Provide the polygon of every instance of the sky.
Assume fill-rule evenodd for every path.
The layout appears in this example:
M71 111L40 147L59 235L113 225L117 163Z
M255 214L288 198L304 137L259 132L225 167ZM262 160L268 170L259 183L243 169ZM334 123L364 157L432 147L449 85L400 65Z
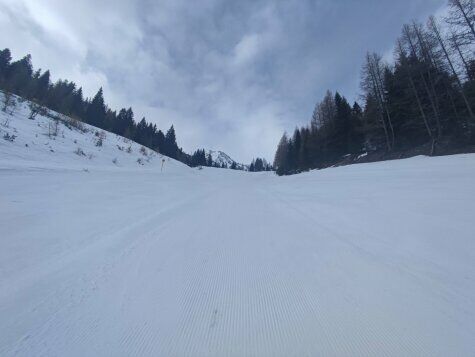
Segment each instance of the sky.
M112 108L132 107L137 121L144 117L165 131L173 124L176 130L179 144L188 153L200 148L222 150L239 162L249 163L256 156L272 160L278 142L284 131L292 132L294 128L308 123L314 107L327 90L338 91L352 101L359 98L359 76L365 53L372 50L390 58L393 45L404 23L414 19L426 22L426 17L441 11L447 0L160 0L0 0L0 48L9 47L15 60L31 53L35 68L50 69L54 80L61 78L71 80L82 86L86 95L92 97L103 86L106 103Z

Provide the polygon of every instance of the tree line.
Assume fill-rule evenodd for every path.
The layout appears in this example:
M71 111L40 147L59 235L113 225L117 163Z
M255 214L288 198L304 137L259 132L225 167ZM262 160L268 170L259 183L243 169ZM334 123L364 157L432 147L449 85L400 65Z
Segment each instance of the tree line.
M203 166L219 168L227 168L235 170L246 170L246 167L243 165L239 165L233 161L229 166L225 163L219 163L214 161L210 153L206 153L205 149L198 149L191 155L190 162L190 166L195 167ZM261 158L253 159L249 166L247 166L247 170L251 172L269 171L273 171L272 165L268 163L265 159Z
M274 170L273 169L272 165L267 162L264 158L257 158L253 160L249 166L249 171L252 172L270 171Z
M316 168L321 168L357 160L363 156L376 160L408 156L415 154L437 155L475 150L475 117L474 113L475 95L475 7L472 0L450 0L448 16L441 23L431 15L425 25L415 22L403 25L400 37L396 40L393 64L386 63L378 53L367 53L361 76L361 105L357 101L351 105L340 93L327 92L322 100L317 103L309 125L295 130L292 137L284 133L275 152L274 167L279 175L296 173Z
M12 93L29 100L39 106L45 107L83 122L128 138L158 152L188 164L190 163L190 155L186 154L177 144L176 135L173 125L164 133L156 125L149 122L144 118L137 122L134 119L134 114L132 108L124 108L117 111L111 109L105 104L102 87L92 99L84 98L82 89L73 82L65 80L59 80L54 83L51 82L49 70L43 72L39 69L35 71L32 64L31 56L27 55L19 60L13 62L9 48L0 51L0 89L7 93Z

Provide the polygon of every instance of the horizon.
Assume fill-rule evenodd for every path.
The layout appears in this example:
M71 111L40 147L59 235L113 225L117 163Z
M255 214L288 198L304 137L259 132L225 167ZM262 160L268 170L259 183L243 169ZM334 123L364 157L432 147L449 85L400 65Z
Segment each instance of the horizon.
M178 143L188 154L198 149L222 151L238 162L248 164L254 157L262 157L271 162L278 142L284 131L291 132L294 128L308 123L315 105L328 89L343 94L351 103L358 98L361 67L365 51L376 51L386 57L391 56L394 42L404 23L413 19L423 21L432 13L437 13L446 6L446 0L385 2L370 7L348 1L337 4L329 1L309 1L278 4L270 0L238 2L211 0L190 5L183 1L163 1L159 3L118 1L106 15L105 9L110 7L109 0L99 5L91 1L74 4L64 4L56 0L46 1L40 4L30 0L15 1L1 0L0 30L5 34L3 46L11 49L14 59L31 53L35 68L50 69L53 80L62 79L72 80L83 87L86 96L91 97L103 86L106 103L113 109L132 106L137 122L143 117L165 131L172 123L178 132ZM83 19L80 24L74 22L75 17ZM370 22L373 26L361 26ZM96 23L106 24L99 28Z

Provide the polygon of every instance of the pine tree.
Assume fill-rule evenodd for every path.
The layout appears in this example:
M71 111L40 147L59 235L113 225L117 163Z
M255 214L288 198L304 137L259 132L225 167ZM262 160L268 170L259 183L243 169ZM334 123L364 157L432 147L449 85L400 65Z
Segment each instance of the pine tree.
M84 101L83 97L82 88L77 89L79 90L74 91L71 94L72 98L71 102L70 113L73 117L77 118L83 118L84 116Z
M293 168L298 171L301 167L300 159L301 145L302 144L300 130L296 128L293 135L292 142L292 151L290 154L289 160L291 161L292 165Z
M179 151L178 146L176 140L176 136L174 126L172 125L165 135L165 142L164 153L169 156L173 158L177 158L178 152Z
M0 52L0 86L4 86L5 84L6 78L10 67L10 63L12 59L10 50L7 48L1 51Z
M8 89L19 95L24 97L29 98L29 92L28 94L29 85L32 79L33 71L31 60L31 55L27 55L18 61L11 63L7 72L6 80Z
M37 100L41 103L45 103L46 98L47 98L51 83L50 80L50 73L48 69L47 71L40 75L36 81L34 91L34 93L32 93L33 98Z
M257 158L255 161L254 167L254 171L258 172L263 171L264 171L264 167L263 160L261 158Z
M287 174L289 171L288 159L289 147L289 141L286 133L284 133L279 143L276 151L273 165L275 169L277 174L280 175Z
M86 121L90 124L100 128L104 127L106 116L106 108L104 103L103 92L102 86L87 107L86 114Z
M212 157L210 153L209 152L206 156L206 165L210 167L213 167L214 165Z
M59 80L51 85L49 70L42 73L40 69L33 72L30 54L18 61L11 63L11 55L9 49L5 49L0 52L0 88L8 93L13 93L34 101L51 109L79 120L137 141L148 147L186 163L190 162L191 156L185 153L177 144L175 130L172 126L165 136L161 130L157 129L156 125L148 122L144 118L136 125L132 108L122 109L118 113L108 108L104 101L102 87L91 100L84 100L82 88L77 89L76 84L65 80ZM206 157L203 150L204 159L203 164L210 164L210 158Z

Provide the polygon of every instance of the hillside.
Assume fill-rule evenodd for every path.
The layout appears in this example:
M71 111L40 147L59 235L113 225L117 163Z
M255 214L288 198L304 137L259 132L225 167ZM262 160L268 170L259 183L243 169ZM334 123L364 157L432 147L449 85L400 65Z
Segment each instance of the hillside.
M162 157L118 136L107 133L98 147L95 128L84 125L85 132L60 122L56 137L49 133L54 120L44 116L30 120L25 102L12 115L0 113L0 228L0 356L132 356L475 356L475 242L472 237L475 230L475 154L431 158L423 157L319 170L281 178L269 172L253 173L212 168L192 169L167 157L162 171Z
M161 168L163 163L163 169L168 170L172 167L179 167L184 169L186 165L150 150L128 139L75 120L50 110L42 114L38 113L33 120L29 118L31 113L30 102L14 96L16 104L6 112L0 111L0 162L3 168L13 168L17 166L35 168L68 168L88 171L94 169L135 169L139 171L144 169ZM3 93L0 93L0 102L3 102Z

